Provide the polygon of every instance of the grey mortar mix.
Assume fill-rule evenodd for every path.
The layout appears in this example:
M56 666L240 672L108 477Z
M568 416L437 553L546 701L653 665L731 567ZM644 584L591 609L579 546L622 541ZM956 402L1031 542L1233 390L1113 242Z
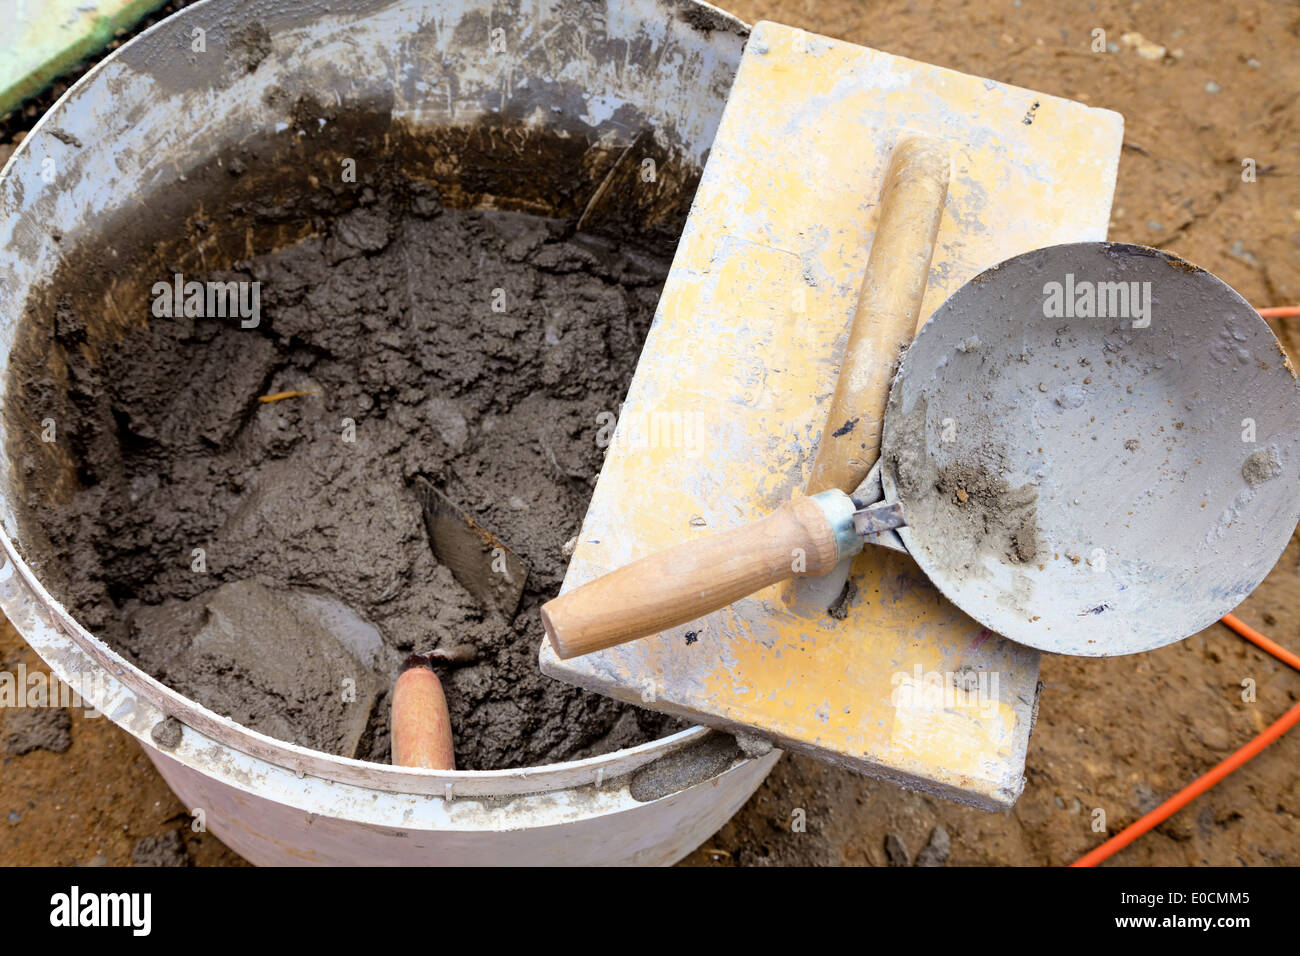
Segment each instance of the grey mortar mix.
M10 389L29 423L59 408L76 469L76 487L60 502L33 478L24 502L59 560L43 562L45 577L82 624L175 689L260 731L315 748L381 761L388 759L388 688L404 653L455 646L459 665L437 665L447 693L459 769L487 770L574 759L644 742L680 727L679 722L544 678L535 663L542 632L536 607L557 592L567 563L564 542L577 534L603 454L596 442L598 412L617 411L653 314L672 248L579 234L563 221L520 213L446 208L428 185L394 174L352 204L321 216L317 233L214 274L185 278L260 281L261 323L244 329L238 319L156 318L102 347L89 345L85 311L58 300L48 351L37 360L14 362ZM508 621L479 606L432 554L411 482L425 475L507 543L531 568L519 613ZM340 603L383 638L368 664L292 609L304 595ZM28 449L10 448L27 475L40 475ZM309 393L264 404L258 397L282 390ZM193 571L195 548L203 551L204 574Z

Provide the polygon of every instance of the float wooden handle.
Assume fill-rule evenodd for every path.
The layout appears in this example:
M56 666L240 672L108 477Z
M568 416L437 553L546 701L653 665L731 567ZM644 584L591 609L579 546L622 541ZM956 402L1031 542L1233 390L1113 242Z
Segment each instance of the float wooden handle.
M879 457L885 408L899 350L914 339L949 181L949 154L940 142L921 136L908 136L893 151L881 192L880 212L857 305L807 490L810 495L834 488L851 494Z
M836 534L824 505L812 498L799 498L758 520L734 530L683 543L622 568L557 597L540 608L545 630L558 657L567 659L600 650L692 621L769 585L794 577L828 573L840 558ZM842 504L852 513L852 504L846 496Z

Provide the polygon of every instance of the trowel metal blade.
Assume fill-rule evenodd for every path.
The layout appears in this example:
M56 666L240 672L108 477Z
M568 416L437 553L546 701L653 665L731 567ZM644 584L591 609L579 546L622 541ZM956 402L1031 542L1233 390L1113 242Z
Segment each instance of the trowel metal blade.
M442 492L425 479L417 477L413 485L422 505L425 524L432 549L438 560L451 571L456 580L482 604L498 611L508 619L513 618L521 599L528 572L527 566L499 539L456 505Z

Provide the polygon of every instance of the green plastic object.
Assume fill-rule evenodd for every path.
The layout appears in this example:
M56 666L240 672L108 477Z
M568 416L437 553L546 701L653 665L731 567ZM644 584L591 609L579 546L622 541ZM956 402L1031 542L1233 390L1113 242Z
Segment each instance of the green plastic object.
M16 0L16 9L9 12L0 53L0 117L6 115L85 59L103 50L121 30L129 29L145 16L163 5L166 0Z

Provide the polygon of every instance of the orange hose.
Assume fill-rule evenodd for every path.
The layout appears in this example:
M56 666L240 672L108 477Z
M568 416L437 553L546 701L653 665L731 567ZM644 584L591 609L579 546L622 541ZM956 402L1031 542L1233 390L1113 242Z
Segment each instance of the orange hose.
M1277 644L1261 633L1253 629L1231 614L1226 614L1220 621L1240 635L1295 669L1300 670L1300 656Z
M1300 720L1300 703L1297 703L1282 717L1249 743L1177 794L1072 864L1073 868L1095 866L1161 823L1244 764L1284 734Z
M1169 799L1073 863L1071 867L1092 867L1105 860L1163 822L1254 757L1300 722L1300 703L1297 704L1247 744ZM1231 614L1223 616L1222 622L1245 638L1289 665L1300 670L1300 657L1272 641Z
M1256 309L1262 317L1269 318L1275 318L1296 317L1300 316L1300 306L1283 306L1279 307L1268 307Z

